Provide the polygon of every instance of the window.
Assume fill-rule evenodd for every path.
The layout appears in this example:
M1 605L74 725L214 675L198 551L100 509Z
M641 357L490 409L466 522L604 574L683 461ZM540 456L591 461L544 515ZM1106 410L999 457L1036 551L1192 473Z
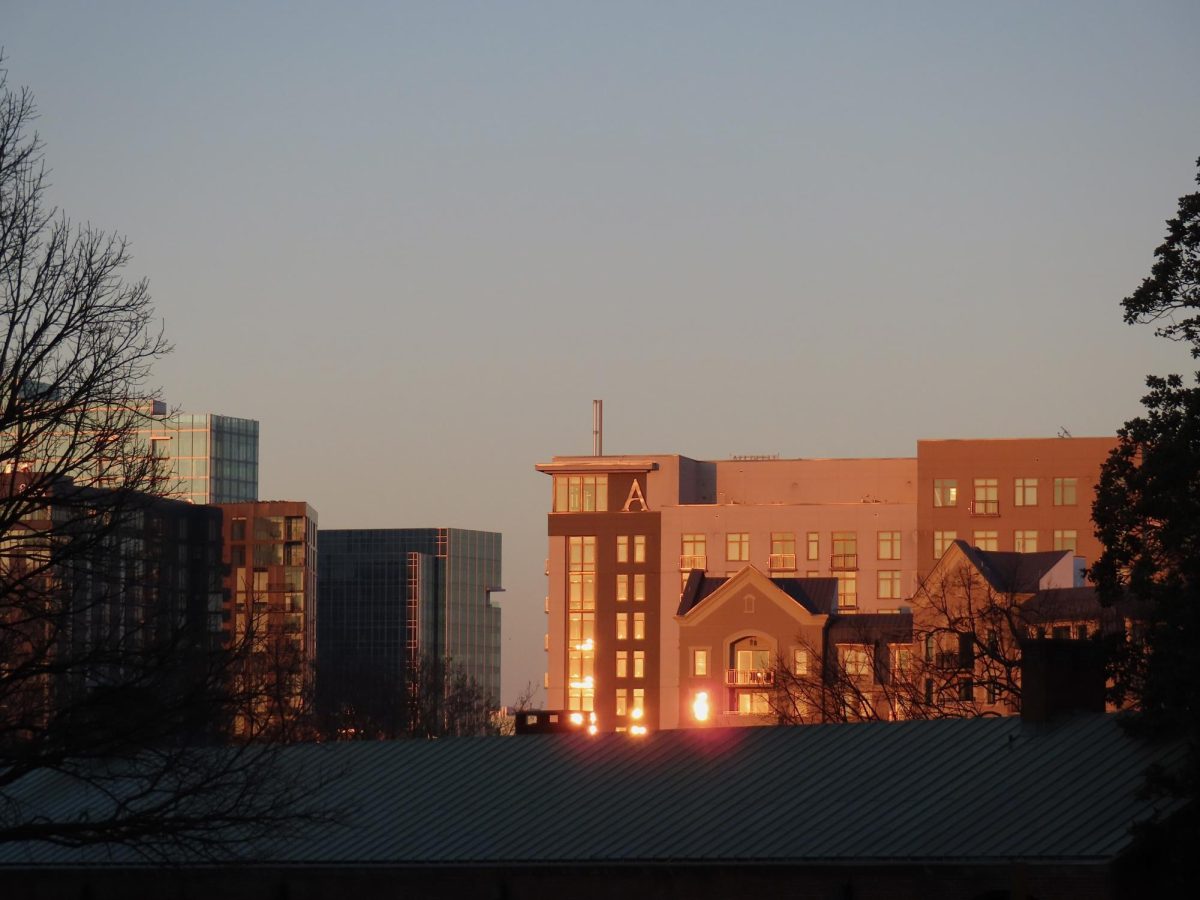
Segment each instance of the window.
M885 600L901 599L901 593L900 584L901 572L897 570L878 571L878 599Z
M639 714L644 711L645 705L644 698L645 692L643 688L634 688L632 691L632 701L633 699L632 710L637 710Z
M1054 482L1054 506L1077 506L1077 477L1055 477Z
M557 475L554 479L554 497L553 512L586 512L607 510L607 474L593 476L571 475Z
M989 530L985 531L975 531L973 537L973 544L978 549L986 551L996 551L998 548L998 532L994 530Z
M236 541L242 541L246 540L246 517L234 517L231 521L231 540Z
M706 552L706 536L702 534L682 534L680 565L681 572L693 569L707 569Z
M633 563L645 563L646 559L646 535L633 535Z
M727 533L727 561L749 561L749 537L748 533Z
M974 483L974 502L971 514L978 516L999 514L998 503L998 480L994 478L975 478Z
M792 669L794 674L801 676L809 674L809 654L807 649L799 648L793 649L793 658Z
M772 532L771 537L771 550L769 560L769 567L772 571L793 573L796 568L796 551L795 536L793 532Z
M934 492L933 503L934 507L955 507L957 504L957 479L952 479L942 478L940 479L934 479Z
M568 536L568 709L576 711L592 711L594 704L594 661L596 540L595 536Z
M617 689L616 694L615 713L618 717L627 715L627 706L628 698L626 689Z
M838 604L839 609L851 609L857 607L857 572L838 572L837 576Z
M628 677L628 651L621 650L616 652L616 666L615 677L620 679Z
M739 692L737 696L738 702L738 713L744 715L764 715L770 713L769 697L766 692Z
M645 640L645 613L638 612L633 615L633 640Z
M883 560L897 560L901 559L901 531L882 531L878 533L878 559Z
M616 602L623 602L628 601L629 597L629 576L625 574L618 574L616 577Z
M1077 550L1077 530L1054 530L1054 550L1066 550L1074 552Z
M628 613L616 613L616 640L628 640Z
M1076 626L1076 639L1081 640L1086 640L1088 637L1088 626L1085 624L1080 624Z
M934 539L933 556L935 560L941 558L957 538L956 531L934 531Z
M644 573L638 573L633 576L634 591L633 598L635 602L644 602L646 599L646 577Z
M573 536L568 538L569 609L595 609L595 560L596 540L595 536Z
M973 702L973 693L974 687L973 682L970 678L961 680L958 687L958 694L960 702Z
M892 645L890 649L891 673L891 681L896 682L902 682L912 670L912 652L910 647L903 645Z
M807 559L811 561L819 560L819 532L808 532L806 537L807 543Z
M838 649L839 661L845 674L850 677L863 677L870 674L870 654L865 647L840 645Z
M695 676L706 676L708 673L708 657L709 651L706 649L693 649L692 654L692 674Z
M856 532L846 531L832 532L832 545L831 568L835 570L857 570L857 559Z
M621 535L616 537L616 561L619 563L627 563L629 560L629 536Z
M924 660L927 662L933 662L935 653L935 638L933 634L927 634L924 639Z
M1014 549L1016 552L1029 553L1037 552L1038 534L1037 530L1018 530L1014 532Z
M633 678L637 679L641 679L645 677L645 651L641 650L636 650L633 654Z
M1019 478L1015 480L1014 503L1015 507L1037 506L1037 496L1038 480L1035 478Z

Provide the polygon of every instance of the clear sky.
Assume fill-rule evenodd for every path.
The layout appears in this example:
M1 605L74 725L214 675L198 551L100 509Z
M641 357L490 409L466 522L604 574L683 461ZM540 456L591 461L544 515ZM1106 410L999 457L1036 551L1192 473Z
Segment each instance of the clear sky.
M1183 350L1121 323L1119 303L1147 273L1179 194L1191 191L1200 144L1200 3L1180 2L528 3L100 3L0 0L0 35L11 83L35 90L56 200L73 218L122 232L133 242L132 276L147 276L176 351L156 371L170 404L261 420L262 497L309 500L324 527L453 526L504 532L504 701L543 673L545 517L551 487L532 467L556 453L590 453L591 399L604 398L608 452L678 452L705 459L745 453L821 456L914 455L917 437L1108 434L1137 412L1144 374L1194 368Z

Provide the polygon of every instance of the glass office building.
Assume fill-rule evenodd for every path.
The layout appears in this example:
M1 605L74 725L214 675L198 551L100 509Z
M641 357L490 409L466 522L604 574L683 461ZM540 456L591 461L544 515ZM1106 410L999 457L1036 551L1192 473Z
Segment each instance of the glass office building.
M501 612L490 595L501 589L501 534L490 532L443 528L320 530L318 542L319 579L317 627L318 692L325 707L359 702L354 692L370 689L394 692L407 678L411 660L448 661L469 676L498 704L500 695Z
M258 457L259 423L255 420L212 414L181 413L170 415L160 414L148 415L138 434L164 462L165 473L168 480L167 495L199 504L250 502L258 500Z

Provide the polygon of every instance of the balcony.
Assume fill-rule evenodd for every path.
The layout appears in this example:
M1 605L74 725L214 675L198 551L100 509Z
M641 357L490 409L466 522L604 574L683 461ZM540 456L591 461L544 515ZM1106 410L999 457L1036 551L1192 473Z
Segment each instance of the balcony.
M680 571L689 571L694 569L707 570L707 559L706 555L681 555L679 565Z
M998 500L976 500L968 504L968 511L971 516L976 517L996 517L1000 515L998 505Z
M836 553L830 556L830 569L833 571L855 571L858 569L857 558L857 553Z
M726 686L740 687L749 686L753 687L762 686L769 686L774 684L774 671L767 669L726 669Z
M797 558L795 553L773 553L769 555L769 568L771 571L788 572L792 572L796 570L796 562Z

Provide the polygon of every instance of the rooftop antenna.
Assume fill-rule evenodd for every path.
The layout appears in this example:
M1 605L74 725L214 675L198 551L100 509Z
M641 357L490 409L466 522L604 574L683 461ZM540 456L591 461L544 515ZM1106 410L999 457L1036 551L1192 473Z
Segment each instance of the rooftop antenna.
M1060 427L1058 433L1058 437L1063 438L1069 438L1073 437L1066 427Z
M602 443L603 441L603 401L596 398L593 402L593 455L598 457L603 455Z

